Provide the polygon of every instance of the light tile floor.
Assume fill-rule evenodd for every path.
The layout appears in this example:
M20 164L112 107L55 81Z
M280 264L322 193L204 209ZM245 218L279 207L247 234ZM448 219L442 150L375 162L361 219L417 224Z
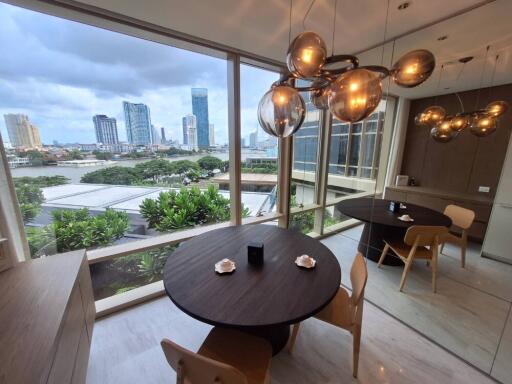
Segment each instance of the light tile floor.
M428 337L485 372L491 374L505 383L512 383L511 353L512 349L512 322L509 318L510 314L512 294L512 266L480 257L480 250L478 245L472 243L467 255L466 268L461 269L458 248L447 245L439 261L439 272L437 294L431 292L431 269L423 262L416 262L409 276L403 293L399 292L398 287L403 268L384 266L380 269L376 268L376 263L368 261L369 278L366 291L366 298L370 301ZM344 284L350 285L348 275L351 263L356 251L362 227L360 226L322 240L338 258L342 267Z
M511 383L512 321L509 316L512 285L512 268L478 257L478 248L472 248L468 255L467 268L462 270L459 266L455 248L447 247L446 252L454 257L444 255L440 261L440 274L437 294L431 293L429 269L422 263L416 263L403 293L398 292L398 283L402 269L398 267L377 268L373 261L368 264L369 276L365 297L385 310L383 311L368 302L365 306L359 380L353 380L351 374L351 338L348 333L314 319L307 320L301 330L293 356L284 350L272 360L272 383L283 384L359 382L364 383L489 383L491 379L436 344L437 343L505 383ZM192 350L197 350L211 327L189 317L177 309L168 298L164 297L97 321L94 332L87 383L172 383L175 379L174 372L168 366L158 343L164 337L170 338ZM338 258L342 267L342 282L349 286L349 271L362 227L357 227L323 240ZM400 321L389 315L385 311L395 315Z

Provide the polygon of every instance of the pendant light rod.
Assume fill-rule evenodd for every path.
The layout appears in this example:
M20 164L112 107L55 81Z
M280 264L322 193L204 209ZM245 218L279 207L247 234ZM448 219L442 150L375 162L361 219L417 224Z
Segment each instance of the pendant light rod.
M335 38L336 21L337 11L337 0L334 0L334 13L333 20L332 39L332 43L331 52L331 56L334 56Z
M485 71L486 63L488 55L489 49L490 49L490 45L489 44L486 48L486 52L484 58L484 62L482 68L480 79L479 87L476 100L475 109L478 109L478 105L479 105L481 91L483 83L483 79Z
M288 46L289 46L291 42L291 38L292 22L292 14L293 4L293 0L290 0L289 15L289 33Z
M306 20L313 6L316 1L317 0L312 0L304 16L302 21L303 29L304 30L306 30L305 23Z

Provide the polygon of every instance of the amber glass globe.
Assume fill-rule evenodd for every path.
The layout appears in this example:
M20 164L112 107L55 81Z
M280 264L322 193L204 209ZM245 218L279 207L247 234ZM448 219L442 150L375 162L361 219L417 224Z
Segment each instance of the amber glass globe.
M472 123L470 127L470 132L478 137L484 137L489 135L496 131L497 127L497 119L493 117L489 116L476 115L474 118Z
M313 78L319 76L324 65L327 55L327 48L325 43L319 35L313 32L308 31L300 34L292 41L288 49L287 56L287 66L289 70L295 77L304 78Z
M506 113L509 107L508 103L504 101L495 101L493 102L492 102L486 106L486 110L489 115L493 117L498 117Z
M278 137L286 137L294 134L299 129L305 118L305 103L298 91L291 87L287 86L275 86L264 95L260 101L258 108L258 119L260 124L264 131L270 135Z
M425 115L424 119L425 124L431 126L431 127L435 127L439 122L443 121L446 116L446 111L443 107L439 106L433 106L426 108L423 112L424 116Z
M328 98L329 109L334 116L340 120L346 122L357 122L362 120L369 116L377 107L382 97L382 87L380 79L376 74L368 70L359 68L344 73L336 79L336 80L330 87Z
M438 122L434 128L432 128L430 134L433 139L438 142L445 143L450 141L458 134L450 128L451 122L448 120L444 120L439 122Z
M325 88L311 91L310 94L310 100L311 102L316 108L321 109L328 109L328 98L330 91L329 87Z
M428 50L421 49L419 50L415 50L405 54L395 63L391 69L391 75L394 82L399 86L408 88L417 86L429 78L435 67L435 56Z
M464 130L469 127L471 122L471 118L468 116L457 115L450 120L450 127L453 131L458 132L460 132Z
M429 125L428 122L427 115L423 113L420 113L416 115L415 120L415 125L425 127Z

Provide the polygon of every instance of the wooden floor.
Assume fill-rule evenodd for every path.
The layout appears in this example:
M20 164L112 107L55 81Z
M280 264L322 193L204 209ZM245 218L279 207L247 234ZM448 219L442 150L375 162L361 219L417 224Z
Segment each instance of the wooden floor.
M369 277L366 292L367 299L442 346L504 383L512 384L512 319L510 314L512 303L512 266L480 257L480 249L478 244L471 244L467 255L466 268L461 268L459 252L457 247L447 245L439 260L439 272L437 294L431 293L431 270L424 262L416 261L410 273L403 294L398 289L403 267L384 266L379 270L373 262L368 263ZM360 226L322 240L336 255L342 267L342 284L350 284L348 276L350 266L356 250L362 227Z

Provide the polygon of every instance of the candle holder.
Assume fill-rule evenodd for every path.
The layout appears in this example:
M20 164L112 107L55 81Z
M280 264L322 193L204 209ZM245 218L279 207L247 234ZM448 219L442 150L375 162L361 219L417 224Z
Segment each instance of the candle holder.
M249 242L248 245L248 262L250 265L257 266L262 266L264 262L264 244L260 242Z

